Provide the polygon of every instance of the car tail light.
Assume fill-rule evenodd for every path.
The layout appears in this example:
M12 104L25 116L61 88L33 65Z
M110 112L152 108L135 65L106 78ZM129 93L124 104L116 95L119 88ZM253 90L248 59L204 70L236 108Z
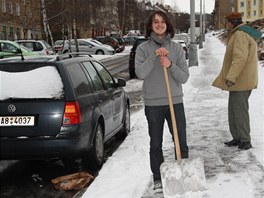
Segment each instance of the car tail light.
M63 47L62 46L60 47L55 47L56 50L61 51L62 51Z
M49 55L49 52L46 48L46 55Z
M81 123L81 113L80 109L79 104L78 102L66 102L65 107L63 119L63 124L66 125L78 124Z

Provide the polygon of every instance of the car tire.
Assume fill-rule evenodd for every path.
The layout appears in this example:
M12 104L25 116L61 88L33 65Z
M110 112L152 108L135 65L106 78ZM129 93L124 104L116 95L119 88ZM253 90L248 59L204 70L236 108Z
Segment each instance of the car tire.
M121 140L124 140L130 132L130 111L129 106L127 103L124 116L123 121L123 125L122 129L118 132L116 137Z
M104 140L102 127L99 123L96 128L96 129L92 144L92 147L87 154L84 155L82 159L83 165L86 168L90 169L95 170L99 169L102 165L104 160Z
M100 50L98 50L97 52L96 50L96 55L105 55L104 51Z

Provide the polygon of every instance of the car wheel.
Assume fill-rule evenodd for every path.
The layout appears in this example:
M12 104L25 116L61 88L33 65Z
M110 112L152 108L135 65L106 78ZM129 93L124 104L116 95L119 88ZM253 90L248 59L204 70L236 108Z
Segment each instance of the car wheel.
M119 139L123 139L121 140L125 139L128 134L129 134L130 130L130 111L128 103L126 106L125 114L123 120L123 125L122 129L118 132L117 137Z
M68 53L68 50L66 50L62 53L64 54Z
M96 51L96 54L99 55L104 55L105 54L104 51L100 50Z
M93 141L93 143L92 147L89 151L82 159L83 164L86 168L93 169L98 169L102 166L104 158L104 140L102 127L101 127L99 123L96 129Z

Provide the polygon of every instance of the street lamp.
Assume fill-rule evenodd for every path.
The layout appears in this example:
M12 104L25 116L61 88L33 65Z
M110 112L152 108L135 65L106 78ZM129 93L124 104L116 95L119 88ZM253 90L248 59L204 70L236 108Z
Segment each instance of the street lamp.
M202 5L202 0L200 0L200 28L199 43L199 49L203 48L203 20Z
M195 4L194 0L190 0L190 18L191 16L190 25L190 29L191 39L190 46L189 67L192 66L198 66L197 50L197 46L195 40Z

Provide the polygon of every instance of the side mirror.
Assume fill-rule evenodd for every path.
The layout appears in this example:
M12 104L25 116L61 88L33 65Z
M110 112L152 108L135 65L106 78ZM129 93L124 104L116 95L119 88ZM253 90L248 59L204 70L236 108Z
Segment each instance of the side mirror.
M126 81L123 79L119 78L118 77L117 82L118 87L125 87L126 85Z
M21 54L22 52L23 51L19 48L17 48L16 52L17 54Z

